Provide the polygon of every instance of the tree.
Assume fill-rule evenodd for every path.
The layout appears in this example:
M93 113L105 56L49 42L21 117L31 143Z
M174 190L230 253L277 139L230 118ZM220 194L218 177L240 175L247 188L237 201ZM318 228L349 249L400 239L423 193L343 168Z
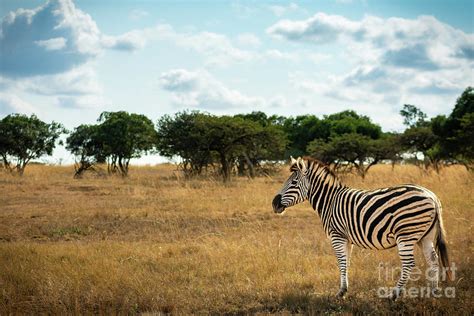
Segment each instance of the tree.
M238 171L239 175L245 175L248 171L248 175L253 179L256 175L257 171L264 172L261 162L265 160L268 161L284 160L285 158L284 154L288 143L287 137L281 125L277 125L281 117L274 116L268 117L264 112L253 112L249 114L239 114L234 116L235 118L239 118L259 124L261 128L261 132L257 135L242 148L242 153L237 157Z
M421 160L418 154L421 153L423 157L421 157L424 162L424 166L427 168L432 164L437 170L441 158L437 151L435 151L435 147L438 143L439 139L433 132L431 125L426 125L419 127L414 126L407 129L404 132L401 136L401 141L402 147L405 151L413 154L416 162Z
M460 96L457 100L454 108L449 118L451 119L453 124L452 128L455 128L459 126L455 121L459 120L467 114L474 113L474 87L467 87Z
M405 104L400 112L400 113L404 119L404 124L408 127L400 137L400 143L403 151L413 154L416 165L423 166L427 169L431 166L438 172L444 158L446 158L446 153L441 144L441 137L434 132L444 133L444 128L445 120L444 116L438 116L430 120L427 120L427 115L414 105ZM422 160L423 164L418 163ZM420 153L422 157L419 156Z
M170 158L176 156L183 158L183 169L187 176L198 175L211 164L219 165L219 171L225 182L229 181L233 170L237 164L243 170L248 170L250 176L254 176L257 168L262 160L280 158L287 142L283 131L269 120L263 112L256 112L232 116L216 116L205 113L195 112L181 112L171 116L164 116L157 122L157 128L159 139L157 147L160 154Z
M325 116L324 120L330 127L330 136L349 134L353 133L366 136L372 139L377 139L381 137L382 133L381 127L371 121L369 117L357 114L357 113L351 110L348 110Z
M104 157L106 158L108 165L108 169L110 173L118 172L123 176L127 176L130 159L135 158L139 158L143 154L150 151L154 148L157 141L157 135L152 121L143 115L121 111L117 112L102 112L98 120L99 123L97 141L101 143Z
M388 141L380 139L383 134L379 125L375 124L366 116L360 115L353 111L343 111L335 114L325 116L321 121L320 126L325 126L324 133L319 137L310 142L307 147L307 151L311 155L327 164L333 165L336 170L342 170L355 168L358 174L364 178L370 168L381 160L393 158L395 154L389 150Z
M287 153L286 151L285 156L302 156L308 154L307 147L310 142L315 139L328 139L330 135L330 126L327 121L318 119L315 115L301 115L294 117L290 117L283 120L279 120L282 124L283 131L287 134L289 143Z
M426 122L427 116L425 113L415 106L409 104L405 104L402 110L400 110L400 114L404 119L404 125L408 126L409 127L418 127L422 125Z
M272 124L272 118L267 116L266 113L259 111L253 111L253 112L246 114L240 114L234 115L234 117L255 122L262 126L266 126Z
M42 121L34 115L28 116L21 114L12 114L7 116L0 121L0 154L5 168L11 171L15 170L18 174L22 175L28 163L33 159L37 159L45 155L51 155L59 136L66 131L61 124L54 122L48 124ZM13 168L12 164L16 165Z
M458 157L462 163L466 166L467 169L473 171L474 169L474 113L465 113L460 120L460 129L457 133L457 139L460 144L464 144L457 150Z
M157 128L158 140L156 146L159 153L164 156L170 158L178 156L182 159L181 165L184 172L187 177L201 174L204 168L212 162L211 151L209 147L209 143L208 130L203 122L210 115L195 111L193 112L179 112L172 116L166 114L158 120L156 128Z
M428 121L425 114L415 107L406 105L401 114L405 117L405 121L409 127L402 135L401 140L404 150L413 153L416 161L419 161L418 154L421 153L423 157L425 167L433 166L437 172L444 162L458 162L464 164L468 169L472 169L474 162L474 153L472 149L474 146L474 139L471 134L472 128L472 113L474 113L474 91L472 87L467 87L458 99L451 114L447 117L443 115L437 116Z
M70 151L76 158L75 173L74 177L80 177L86 170L95 170L93 166L97 163L101 163L105 162L105 155L102 142L100 141L99 134L99 125L80 125L69 135L66 141L66 149Z
M433 131L440 139L440 151L445 158L457 161L465 165L470 170L474 170L474 153L472 148L474 147L474 138L472 137L472 124L474 109L474 89L468 86L457 100L452 112L447 118L443 117L438 119L434 127Z
M224 182L230 181L231 171L235 165L238 157L244 154L249 154L254 147L269 133L262 126L255 122L238 117L224 116L209 116L202 121L208 131L209 143L209 149L216 153L221 167L221 173Z
M333 164L336 170L349 167L350 168L354 167L359 175L360 175L363 179L371 167L383 159L383 153L377 149L378 141L374 140L367 136L355 133L351 133L334 136L327 142L320 140L315 140L308 145L308 151L311 152L311 155L327 164Z
M386 160L391 161L392 167L394 169L395 164L403 160L402 153L401 134L391 132L387 132L382 134L380 138L374 141L374 149L373 156L377 161Z

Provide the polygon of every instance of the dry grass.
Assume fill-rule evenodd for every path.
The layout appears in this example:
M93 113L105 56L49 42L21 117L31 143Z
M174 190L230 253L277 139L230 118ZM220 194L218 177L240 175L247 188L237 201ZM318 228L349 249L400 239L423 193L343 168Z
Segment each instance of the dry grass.
M381 286L391 286L396 282L379 279L378 268L380 261L397 268L399 263L395 249L377 252L354 248L348 297L341 301L332 297L337 291L339 279L336 261L318 218L307 203L289 210L281 217L271 212L271 200L287 175L286 169L276 178L237 179L227 186L212 180L183 181L175 174L171 166L133 168L129 179L88 177L80 180L72 179L73 167L29 166L23 179L0 172L0 313L112 313L296 313L453 313L472 314L474 310L472 299L473 266L472 212L474 208L474 177L459 166L449 167L440 174L424 174L414 167L375 166L364 182L353 176L346 177L345 182L356 187L371 188L403 183L418 183L434 191L442 200L451 256L458 268L456 281L442 286L455 286L456 298L405 298L393 303L377 297L376 289ZM408 286L423 286L425 279L410 282ZM417 251L417 263L423 268L424 261Z

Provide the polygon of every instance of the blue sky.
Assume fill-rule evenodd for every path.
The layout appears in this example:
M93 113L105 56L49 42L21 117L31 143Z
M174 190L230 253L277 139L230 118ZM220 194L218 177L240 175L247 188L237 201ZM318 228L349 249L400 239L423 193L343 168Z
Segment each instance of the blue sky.
M293 115L304 114L322 115L350 109L369 116L385 130L402 130L402 120L397 113L404 103L416 104L431 116L450 113L457 97L467 86L474 85L474 1L412 1L337 0L317 1L106 1L39 1L3 0L0 5L2 20L0 38L0 117L16 112L35 113L43 120L61 122L69 129L83 123L93 123L102 111L123 110L145 114L155 122L161 115L188 109L196 109L217 114L232 114L259 110L271 114ZM64 149L59 148L52 159L62 158L71 161Z

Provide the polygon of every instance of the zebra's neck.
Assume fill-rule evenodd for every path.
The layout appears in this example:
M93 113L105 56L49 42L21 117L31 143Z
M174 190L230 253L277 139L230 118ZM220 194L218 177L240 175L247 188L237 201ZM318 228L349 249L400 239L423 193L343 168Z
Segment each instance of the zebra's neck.
M345 188L345 187L333 172L329 170L326 166L314 162L310 164L308 176L310 184L308 195L308 199L312 206L318 213L322 218L327 211L336 193Z

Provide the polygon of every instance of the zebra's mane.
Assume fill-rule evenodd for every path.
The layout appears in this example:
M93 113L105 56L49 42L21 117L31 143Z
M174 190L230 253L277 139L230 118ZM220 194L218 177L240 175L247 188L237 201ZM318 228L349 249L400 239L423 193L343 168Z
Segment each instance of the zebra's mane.
M315 171L319 169L323 169L323 171L329 175L334 179L334 183L336 183L340 185L343 185L340 179L336 174L328 165L324 163L319 160L309 156L306 156L301 159L308 161L308 169L311 169Z

